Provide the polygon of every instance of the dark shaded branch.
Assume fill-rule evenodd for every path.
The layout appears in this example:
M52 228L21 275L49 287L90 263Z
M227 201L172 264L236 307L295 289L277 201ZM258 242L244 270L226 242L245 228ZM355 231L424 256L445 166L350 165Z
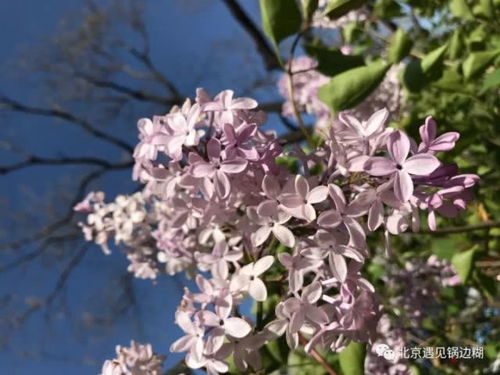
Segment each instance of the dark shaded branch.
M78 77L88 82L97 87L110 89L123 94L127 95L132 98L141 101L147 101L157 103L164 105L172 105L177 103L178 101L148 93L128 87L118 83L112 81L100 79L83 74L77 74Z
M276 112L280 113L282 110L283 102L270 102L266 103L260 103L258 109L260 109L267 112Z
M177 88L169 79L156 68L151 59L148 53L141 52L134 48L130 48L130 53L135 57L152 73L154 77L168 89L173 96L173 99L170 101L174 104L182 102L182 96Z
M295 130L284 134L278 137L281 145L285 145L302 142L302 141L306 140L304 133L300 130ZM310 132L312 132L313 128L312 126L306 126L306 129Z
M280 114L279 116L282 122L285 126L286 127L291 131L299 131L300 129L290 121L287 117Z
M245 30L253 40L257 48L257 49L263 60L267 70L279 69L281 66L273 50L268 43L266 39L259 29L249 16L246 13L236 0L223 0L230 12L236 20Z
M26 254L7 264L0 267L0 272L9 271L15 268L36 258L44 253L48 248L51 244L55 243L64 242L69 240L73 240L81 239L82 237L81 233L75 233L73 234L69 234L58 236L54 236L46 238L36 249Z
M126 142L102 131L96 128L86 120L79 118L68 112L62 110L34 107L25 105L14 100L4 96L0 96L0 105L5 106L5 109L30 114L62 119L77 125L95 137L104 140L121 148L132 154L133 152L133 147Z
M50 306L54 300L63 289L66 283L72 272L83 259L89 248L89 244L84 244L76 253L59 276L55 286L51 293L44 298L41 302L34 304L27 310L17 319L16 318L16 323L18 326L24 324L31 316L35 312L43 307Z
M423 234L438 235L442 235L458 233L474 231L487 229L500 227L500 222L486 222L486 223L475 225L448 228L438 229L434 231L428 230L422 230L418 232L405 232L405 234Z
M47 158L35 156L30 156L25 160L21 162L7 166L0 166L0 174L5 174L28 167L32 166L41 165L74 165L83 164L96 165L101 166L107 168L113 165L107 161L103 159L96 158L90 157L71 157L51 158Z
M98 178L105 173L112 170L126 169L132 167L134 163L133 161L114 164L108 167L99 169L91 172L84 177L80 182L75 195L69 206L67 213L60 219L48 225L39 231L23 238L9 243L0 244L0 249L17 249L42 239L47 236L49 236L53 233L71 222L75 214L73 207L83 199L86 190L89 184L94 180Z

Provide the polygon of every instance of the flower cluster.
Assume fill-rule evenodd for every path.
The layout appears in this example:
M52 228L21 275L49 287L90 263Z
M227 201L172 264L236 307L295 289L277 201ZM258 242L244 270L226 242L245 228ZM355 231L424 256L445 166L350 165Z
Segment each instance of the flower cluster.
M470 188L478 181L475 175L459 175L455 166L442 164L435 154L453 149L458 133L436 134L436 124L430 116L420 130L420 144L401 131L386 127L389 112L385 109L377 110L365 121L347 113L341 113L335 126L331 126L322 144L307 154L299 148L284 148L274 132L262 130L266 117L252 98L235 98L233 91L226 90L213 97L200 88L194 102L187 100L181 108L175 108L167 115L139 120L140 141L135 150L134 178L146 184L142 192L109 205L103 204L101 195L94 195L77 207L92 211L84 228L88 236L102 245L113 236L131 249L129 255L137 253L144 260L142 246L148 246L151 264L164 263L169 273L184 271L195 275L198 291L186 290L176 315L176 322L186 334L170 346L173 352L186 352L186 364L193 369L204 367L211 375L226 372L230 355L239 370L262 367L258 348L283 335L292 350L303 344L307 352L317 347L339 351L351 341L373 341L381 311L374 287L362 274L362 266L370 255L366 236L380 228L386 236L418 228L419 210L428 210L431 230L435 227L435 215L455 216L470 199ZM255 321L246 316L241 305L249 295L258 305ZM279 297L279 302L264 311L262 305L271 295Z
M158 259L158 251L153 238L153 230L166 207L159 201L147 202L142 193L136 193L130 196L118 195L113 203L104 203L105 194L101 192L91 192L85 199L74 207L75 211L83 212L88 214L86 223L80 223L86 240L94 242L100 246L105 254L110 254L109 242L113 239L116 245L123 245L130 263L128 270L137 277L154 279L164 269Z
M142 344L131 341L130 347L117 346L116 348L117 358L105 361L102 368L101 375L161 375L165 357L154 353L150 344Z

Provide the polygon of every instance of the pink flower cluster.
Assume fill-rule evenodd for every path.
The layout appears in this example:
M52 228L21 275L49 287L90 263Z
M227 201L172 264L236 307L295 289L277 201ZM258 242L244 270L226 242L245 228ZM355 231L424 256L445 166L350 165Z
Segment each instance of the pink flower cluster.
M165 357L154 353L150 344L142 344L132 341L130 347L117 346L116 348L117 358L105 361L101 371L101 375L161 375Z
M198 291L186 290L176 315L176 322L186 334L171 345L172 352L186 352L186 364L193 369L204 367L211 375L226 372L230 355L239 371L261 368L260 347L284 335L292 350L306 342L305 351L318 347L338 351L351 341L371 341L381 312L374 288L362 275L363 264L370 254L365 237L380 227L388 237L405 231L411 223L417 229L419 209L429 211L431 229L435 214L456 215L470 199L469 191L478 178L472 175L457 175L455 167L441 164L435 153L452 149L459 135L451 132L437 137L434 121L429 117L421 129L421 142L417 143L403 132L386 127L388 111L383 109L372 114L368 120L362 121L346 113L339 115L339 125L332 127L321 145L307 154L298 147L284 152L275 133L261 129L267 117L257 109L257 102L249 98L235 98L233 91L227 90L212 98L200 88L195 99L165 115L139 121L140 141L135 150L134 178L146 184L142 192L109 205L102 203L102 196L92 196L78 208L92 210L84 229L88 236L102 245L113 236L130 248L129 255L137 253L156 267L163 262L168 273L183 271L195 276ZM253 320L242 311L241 305L249 296L260 305L271 295L279 296L279 304ZM276 161L278 157L296 161L295 173ZM141 247L148 247L147 257Z

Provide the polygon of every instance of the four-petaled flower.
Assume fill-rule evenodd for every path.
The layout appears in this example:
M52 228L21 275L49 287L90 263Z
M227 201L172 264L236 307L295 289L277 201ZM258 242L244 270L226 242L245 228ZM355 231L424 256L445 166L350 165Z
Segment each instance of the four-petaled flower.
M248 291L251 297L258 301L265 301L267 298L267 289L265 284L259 277L271 267L274 261L274 256L269 255L260 259L254 263L250 263L241 268L231 281L230 287L232 291Z
M426 176L432 173L435 169L439 167L440 163L434 155L427 153L417 154L408 158L410 147L410 141L407 135L400 131L395 131L389 135L387 143L387 149L392 159L381 157L372 157L365 162L364 167L366 172L374 176L385 176L392 175L394 183L394 191L397 198L404 202L408 201L413 194L414 187L411 175L422 176Z

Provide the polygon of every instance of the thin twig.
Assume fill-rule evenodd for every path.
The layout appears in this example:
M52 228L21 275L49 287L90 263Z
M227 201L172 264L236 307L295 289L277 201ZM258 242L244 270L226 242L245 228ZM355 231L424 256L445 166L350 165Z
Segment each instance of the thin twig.
M312 147L314 143L310 134L309 130L305 124L295 102L294 92L293 77L293 62L295 51L302 34L302 32L297 34L292 44L290 55L286 72L289 97L295 119L309 144Z
M223 0L223 1L235 19L245 30L253 40L256 45L257 49L263 60L267 70L271 70L280 68L280 64L277 57L264 36L252 20L246 13L236 0Z
M94 137L104 140L121 148L132 154L134 149L134 148L126 142L102 131L95 127L87 121L78 117L68 112L62 110L56 109L34 107L23 104L5 96L0 96L0 109L2 105L8 110L43 116L48 117L57 118L76 124Z
M131 88L119 83L113 81L101 79L94 77L81 73L77 73L76 76L95 86L101 88L105 88L113 90L119 93L124 94L134 99L141 101L147 101L161 104L166 105L170 105L177 104L177 101L172 99L159 96L139 90Z
M324 369L327 374L332 375L337 375L337 374L320 354L313 348L310 352L312 356ZM299 341L302 345L307 346L308 342L303 336L299 334Z
M439 229L434 231L428 230L422 230L418 232L403 232L406 234L412 234L416 235L420 234L441 235L451 234L458 233L474 231L485 229L494 228L500 227L500 222L488 222L480 224L468 226L464 226L447 228Z
M106 160L92 157L71 157L51 158L47 158L35 156L29 156L27 159L21 162L7 166L0 166L0 174L5 174L28 167L38 165L75 165L82 164L97 165L103 167L111 167L112 164Z

